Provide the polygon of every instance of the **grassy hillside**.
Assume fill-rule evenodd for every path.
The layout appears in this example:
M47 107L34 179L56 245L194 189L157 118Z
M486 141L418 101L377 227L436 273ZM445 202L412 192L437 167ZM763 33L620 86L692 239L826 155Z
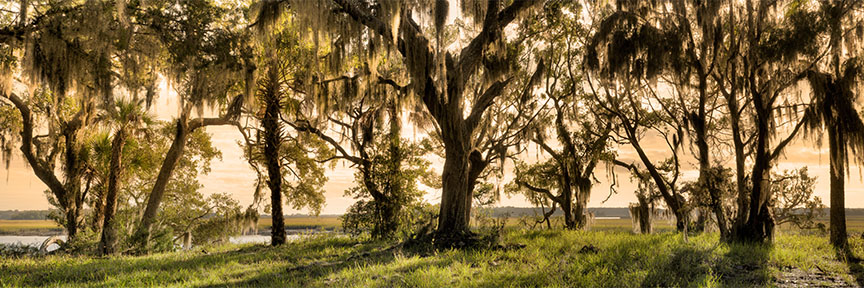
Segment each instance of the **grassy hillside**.
M363 243L343 237L329 236L296 241L279 248L250 245L233 245L199 248L190 251L135 257L98 258L65 256L49 256L42 258L0 259L0 286L164 286L201 287L215 285L315 287L441 287L588 286L626 287L637 286L705 286L798 285L864 285L861 264L839 262L825 237L786 235L779 235L774 246L751 246L718 244L716 235L693 236L687 244L679 234L632 235L622 228L617 231L590 232L550 230L538 231L511 230L501 237L502 246L495 249L467 251L437 251L403 249L390 243ZM855 253L864 256L864 241L855 238L852 242Z

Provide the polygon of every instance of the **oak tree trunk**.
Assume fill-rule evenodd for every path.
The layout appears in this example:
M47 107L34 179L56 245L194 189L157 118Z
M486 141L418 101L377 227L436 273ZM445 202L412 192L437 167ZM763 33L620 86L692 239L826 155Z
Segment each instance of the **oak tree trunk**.
M471 183L469 183L469 163L468 154L460 143L454 143L450 145L445 145L445 161L442 174L442 196L439 217L439 222L437 234L439 238L446 242L449 239L459 239L466 235L470 234L469 225L471 209L471 202L472 198Z
M78 232L81 207L83 200L81 197L81 159L79 159L79 149L77 133L81 126L79 121L74 120L63 124L63 133L65 140L65 158L64 169L66 180L64 186L65 194L63 198L58 200L63 206L66 218L66 226L69 240L76 238Z

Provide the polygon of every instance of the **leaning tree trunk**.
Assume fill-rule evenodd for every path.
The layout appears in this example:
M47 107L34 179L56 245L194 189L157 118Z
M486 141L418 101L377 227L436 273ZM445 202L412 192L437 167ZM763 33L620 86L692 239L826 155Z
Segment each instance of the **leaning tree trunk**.
M141 246L140 249L148 250L152 227L155 222L159 206L164 195L168 183L184 151L190 133L187 121L186 112L180 119L176 120L176 128L174 138L163 162L153 188L151 192L139 227L135 237Z
M648 157L641 145L637 136L634 128L625 122L625 129L632 146L645 166L650 176L655 183L668 209L672 212L676 219L676 231L683 232L687 224L685 212L682 208L684 203L681 200L680 195L673 194L666 181Z
M13 103L20 113L22 121L21 138L21 144L20 149L25 158L37 177L47 186L60 205L64 213L67 212L67 203L68 195L67 186L60 181L55 173L54 168L52 164L37 157L33 140L34 121L28 104L16 95L12 93L1 94ZM77 226L74 226L72 230L67 232L71 240L77 233ZM77 216L68 217L68 213L66 222L71 218L73 223L76 222Z
M120 128L115 135L112 144L110 167L108 182L108 189L106 193L106 199L104 210L104 219L100 243L100 251L102 255L110 255L116 253L117 237L117 225L114 218L117 210L118 200L119 178L122 173L122 155L125 142L126 134L124 130Z
M189 114L192 106L187 106L181 114L180 118L176 120L176 128L174 138L161 167L155 183L147 201L147 205L137 230L134 237L143 250L148 250L152 227L155 222L159 207L164 196L167 185L170 180L174 170L182 157L190 134L199 128L208 126L225 125L234 125L242 104L243 95L238 95L232 100L227 113L217 118L199 118L189 121Z
M847 237L845 210L845 171L841 156L839 152L845 144L842 136L834 124L828 127L828 133L830 153L830 241L835 248L845 249L847 246Z

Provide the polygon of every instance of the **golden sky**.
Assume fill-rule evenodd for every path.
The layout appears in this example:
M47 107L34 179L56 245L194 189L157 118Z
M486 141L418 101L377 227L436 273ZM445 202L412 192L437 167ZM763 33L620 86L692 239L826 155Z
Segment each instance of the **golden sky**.
M214 145L223 152L222 160L213 160L211 173L200 178L204 194L223 192L229 193L244 206L252 202L255 175L243 158L242 151L236 143L243 138L233 126L207 127L206 131L211 134ZM47 188L33 173L16 149L9 171L0 171L0 210L29 210L50 208L44 192ZM808 166L810 175L818 177L816 193L827 206L829 199L827 144L820 149L811 146L812 141L799 140L790 145L774 171ZM595 185L589 203L589 207L625 207L636 199L633 193L635 186L630 180L629 173L624 169L616 168L619 186L616 194L610 195L608 174L605 167L598 167L595 172L600 183ZM344 191L352 185L354 171L350 166L339 163L335 169L328 170L326 174L329 180L324 187L326 199L322 214L341 214L356 200L344 196ZM176 95L164 80L159 90L164 94L156 102L151 113L161 120L169 120L177 114ZM864 208L864 186L859 168L853 167L848 178L846 204L847 208ZM668 157L669 152L660 138L648 136L642 143L649 157L656 162ZM696 162L692 156L682 156L683 180L694 180L699 174L694 170ZM499 206L531 206L521 196L509 197L503 194ZM618 149L619 159L626 162L632 162L637 159L634 151L625 146ZM440 202L440 191L429 191L425 197L426 202L435 203ZM439 173L444 161L440 159L434 159L433 166ZM502 185L508 182L513 175L506 173L504 179L499 181ZM530 147L526 157L535 158L534 147ZM286 207L288 213L308 213L304 210L299 211ZM724 165L734 167L734 159L727 159ZM512 171L512 163L508 163L504 171ZM683 153L690 153L684 148Z
M245 205L251 202L255 176L242 157L242 152L236 143L241 139L234 127L208 127L206 131L212 135L214 144L223 152L222 161L213 161L211 173L200 178L200 182L204 185L203 192L207 194L219 192L226 192ZM7 173L9 179L0 181L0 210L17 210L47 209L49 205L43 193L47 188L32 172L20 155L15 154L10 169L0 174L4 179ZM811 174L818 177L816 193L828 204L828 156L826 148L821 150L795 143L786 150L786 159L781 159L777 169L789 169L808 165ZM352 185L354 170L346 165L339 164L336 169L326 171L329 181L325 186L326 204L322 210L322 214L341 214L355 201L351 198L343 195L344 190ZM621 169L616 169L620 185L617 194L611 196L607 202L602 202L609 194L609 186L605 168L599 166L596 177L602 182L594 186L589 204L592 207L623 207L636 200L632 193L634 186L629 180L629 174ZM847 186L846 206L850 208L864 208L864 186L860 179L859 168L852 168ZM520 197L508 198L504 196L499 206L530 206ZM652 159L665 158L666 150L649 146L647 151ZM428 202L437 203L440 199L440 191L430 191L425 198ZM622 159L634 159L634 152L623 148L619 153ZM693 169L685 171L685 178L693 179L698 175ZM434 165L440 172L441 160ZM290 213L307 213L288 209ZM689 160L689 167L696 162ZM509 180L509 175L505 175L505 182Z

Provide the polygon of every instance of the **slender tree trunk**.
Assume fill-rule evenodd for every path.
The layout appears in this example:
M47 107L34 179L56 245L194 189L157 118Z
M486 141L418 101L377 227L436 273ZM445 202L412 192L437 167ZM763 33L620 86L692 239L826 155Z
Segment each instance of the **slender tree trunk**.
M728 238L728 227L725 212L723 208L723 199L713 177L711 175L710 151L707 139L708 133L706 108L708 96L707 93L707 76L701 64L698 68L699 74L699 104L698 113L695 118L691 116L696 137L696 142L699 155L699 181L703 189L706 189L711 199L711 208L716 217L718 229L722 240ZM700 219L706 219L700 213Z
M845 208L845 179L846 161L841 154L847 141L844 136L844 131L840 130L838 123L831 123L837 121L844 121L844 119L839 119L831 114L828 123L834 124L827 127L829 140L830 168L830 241L835 248L843 250L848 249ZM833 69L833 74L834 82L830 85L838 85L840 80L843 76L840 69L841 64L840 59L842 52L841 42L842 38L842 26L840 22L842 18L842 13L839 15L833 15L830 20L830 25L832 54L831 65ZM826 95L828 99L833 99L830 104L834 104L839 102L840 97L847 97L840 92L843 88L838 87L835 91L841 95ZM834 10L842 12L839 8Z
M727 96L727 105L730 115L730 126L732 135L736 166L737 204L736 216L732 225L730 232L730 238L736 238L736 231L742 231L748 217L749 207L749 199L747 193L745 160L746 162L745 146L741 136L740 119L740 110L738 98L738 77L737 79L738 64L735 57L728 60L730 68L730 75L735 75L730 80L730 88ZM736 35L736 25L727 25L729 28L729 35L733 42L731 47L738 47L740 39ZM730 11L729 16L729 23L735 23L735 11ZM734 1L729 0L729 5L735 5Z
M841 145L845 145L841 135L836 127L833 124L828 130L830 153L830 236L830 241L835 248L843 249L847 249L847 237L845 207L845 171L843 163L839 153L842 149Z
M635 150L648 171L653 181L657 184L657 188L661 195L667 207L673 214L676 218L676 231L680 232L684 231L686 224L686 220L682 206L683 203L679 202L679 198L674 195L664 179L657 169L650 160L642 148L635 131L632 127L626 127L628 137L634 150Z
M110 255L116 253L117 235L117 225L114 220L117 209L118 201L119 179L122 174L122 155L125 142L126 134L124 130L120 128L114 136L112 143L109 177L108 180L108 189L106 193L106 200L104 212L104 219L100 243L101 255Z
M733 146L735 157L737 196L737 213L729 233L730 238L741 238L737 234L743 231L749 215L750 204L747 186L747 179L745 146L741 135L739 106L737 96L737 81L732 79L731 87L727 100L727 106L730 111L730 123L733 141ZM736 65L731 65L732 75L736 75Z
M279 124L280 100L278 89L278 77L275 66L270 66L268 74L271 87L269 87L265 93L266 101L265 113L262 123L265 131L265 142L264 153L266 160L268 175L268 184L271 194L272 226L271 245L276 246L286 243L286 235L283 210L282 189L281 191L282 179L279 152L281 141L281 128Z
M105 191L103 190L98 192L102 194L97 195L97 199L96 202L92 208L93 210L93 219L91 224L91 228L98 234L101 235L105 217L105 212L106 198ZM85 185L89 188L91 185L92 178L88 178L88 183Z
M700 156L699 165L699 181L702 185L703 189L706 189L710 197L711 209L717 220L717 224L721 239L726 239L729 235L729 228L726 217L725 211L723 207L723 200L714 178L711 174L711 168L708 160L709 158L709 152L704 129L701 132L697 131L697 144Z

